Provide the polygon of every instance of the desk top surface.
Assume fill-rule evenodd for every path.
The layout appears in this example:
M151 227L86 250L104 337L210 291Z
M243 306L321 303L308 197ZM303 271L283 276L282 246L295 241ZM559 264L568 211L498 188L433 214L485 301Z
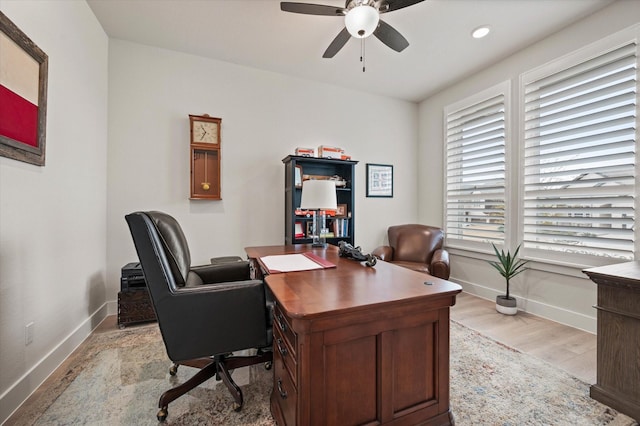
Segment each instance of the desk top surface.
M351 311L391 303L413 302L455 297L463 289L457 284L379 260L374 267L368 267L362 262L339 257L338 247L330 246L325 249L312 248L308 245L292 245L290 246L275 246L249 247L245 249L249 258L258 259L263 256L310 252L335 264L335 268L268 275L264 280L282 306L290 316L300 318L323 314L328 312Z
M626 262L604 266L585 269L583 272L589 276L593 281L604 279L618 281L627 285L631 285L640 288L640 261L632 261L630 262Z

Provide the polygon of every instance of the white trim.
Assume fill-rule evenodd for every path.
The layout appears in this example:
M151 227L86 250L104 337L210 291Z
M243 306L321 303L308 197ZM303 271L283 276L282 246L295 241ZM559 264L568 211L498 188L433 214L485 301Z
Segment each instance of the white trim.
M116 315L118 314L118 307L117 300L111 300L113 301L108 301L106 302L107 308L107 316ZM105 319L103 317L103 319L101 321Z
M574 264L560 261L554 261L547 259L540 259L533 257L520 256L518 257L529 260L526 269L535 270L590 280L582 271L585 269L593 267L593 265ZM495 254L492 250L485 247L481 250L472 250L468 248L464 248L453 246L447 246L446 248L451 256L457 256L485 261L492 261L496 259ZM612 262L608 262L597 266L603 266Z
M66 337L0 396L0 424L4 423L31 395L75 350L107 316L117 314L117 301L110 301L105 303L79 325Z
M446 125L447 115L451 113L468 107L471 105L477 104L497 95L502 94L505 96L510 96L510 80L505 80L488 88L455 102L448 105L444 108L444 118L443 116L445 132L443 134L444 139L446 142Z
M524 72L520 76L520 80L530 81L538 79L564 70L565 69L600 56L605 52L613 50L631 42L637 41L640 36L640 24L635 24L626 28L564 55L532 69ZM520 105L523 105L523 98L520 98Z
M595 334L597 327L597 320L594 308L594 316L592 317L565 309L539 302L528 299L521 296L515 296L517 299L517 305L519 310L591 333ZM451 278L449 280L459 284L463 287L463 291L481 298L495 302L495 298L502 292L477 284Z

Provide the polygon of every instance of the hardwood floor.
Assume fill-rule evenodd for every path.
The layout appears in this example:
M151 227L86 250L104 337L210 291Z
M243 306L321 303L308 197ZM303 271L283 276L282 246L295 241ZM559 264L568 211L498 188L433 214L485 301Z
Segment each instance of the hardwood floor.
M462 293L458 296L456 304L451 310L451 319L509 346L542 359L553 365L566 371L589 384L596 383L596 335L524 312L519 312L514 316L503 315L495 311L495 302L479 298L467 293Z

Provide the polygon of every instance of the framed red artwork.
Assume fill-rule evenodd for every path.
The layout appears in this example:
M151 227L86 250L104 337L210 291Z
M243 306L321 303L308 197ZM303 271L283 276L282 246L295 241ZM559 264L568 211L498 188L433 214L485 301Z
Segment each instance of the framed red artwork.
M48 71L48 56L37 46L5 15L0 11L0 155L44 167L45 160L47 75Z

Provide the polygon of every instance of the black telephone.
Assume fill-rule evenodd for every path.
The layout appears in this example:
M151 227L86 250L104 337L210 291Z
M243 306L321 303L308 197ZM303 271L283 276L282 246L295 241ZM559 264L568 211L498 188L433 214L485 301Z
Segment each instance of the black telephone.
M363 254L360 247L354 247L350 244L344 241L340 241L338 244L339 250L339 256L348 258L353 259L359 261L365 261L366 266L373 267L377 262L377 258L370 254Z

